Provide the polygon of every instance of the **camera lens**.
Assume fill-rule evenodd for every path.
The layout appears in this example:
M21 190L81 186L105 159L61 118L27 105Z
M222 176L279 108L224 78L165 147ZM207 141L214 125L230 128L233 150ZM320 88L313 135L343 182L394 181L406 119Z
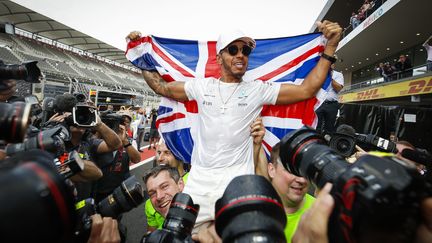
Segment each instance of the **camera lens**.
M18 165L10 169L2 169L0 172L0 182L2 186L0 190L0 214L2 218L0 221L0 231L2 242L62 242L69 238L73 233L76 222L76 218L72 188L68 186L58 172L53 162L53 157L47 153L39 150L33 150L8 158ZM25 215L25 219L18 215ZM25 228L25 233L21 232Z
M10 143L18 143L23 141L28 126L29 118L31 107L31 105L28 105L23 102L15 102L11 104L5 103L0 103L0 139L4 140Z
M193 227L195 223L199 210L199 205L193 203L192 198L188 194L182 193L177 193L173 198L171 203L170 208L163 226L163 228L171 232L176 232L180 237L180 238L184 239L191 235Z
M273 187L264 177L253 175L243 175L233 179L227 187L222 197L216 201L215 212L216 223L215 224L218 235L222 238L223 242L286 242L284 233L284 229L286 222L286 217L281 200Z
M304 177L313 182L320 188L325 185L326 182L331 182L339 175L346 170L349 165L343 157L328 147L325 140L313 129L305 126L286 135L281 141L281 148L280 157L283 164L286 169L297 176Z
M341 155L345 157L349 157L350 156L354 153L355 149L356 142L354 137L347 135L341 134L337 134L337 133L332 136L332 137L329 143L329 146L334 149Z
M98 205L98 210L102 216L107 217L117 218L121 214L128 211L142 203L144 198L142 187L134 175L123 181L121 185L115 189L113 193L101 201Z
M86 106L77 105L73 110L73 115L75 124L81 126L91 126L95 124L96 120L95 111L92 107Z
M354 164L350 164L334 150L325 145L325 142L313 128L304 127L286 135L281 141L280 157L285 168L295 175L305 177L319 188L323 187L327 182L333 183L331 194L335 200L335 206L330 217L328 228L329 242L358 242L379 243L385 239L390 242L414 242L413 237L417 226L420 221L419 203L428 187L414 167L403 161L387 154L383 157L368 155L361 156ZM340 148L345 148L345 142L340 142Z

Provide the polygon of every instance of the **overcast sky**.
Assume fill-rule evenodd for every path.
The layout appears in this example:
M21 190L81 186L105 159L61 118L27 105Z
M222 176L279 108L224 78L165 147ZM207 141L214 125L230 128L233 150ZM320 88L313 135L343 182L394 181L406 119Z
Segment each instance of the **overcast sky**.
M240 29L254 38L265 38L289 36L307 33L309 31L327 0L218 0L211 1L205 0L108 0L12 0L15 2L102 41L124 50L125 46L125 37L131 30L138 30L145 34L150 34L163 37L197 40L216 40L220 32L226 29Z

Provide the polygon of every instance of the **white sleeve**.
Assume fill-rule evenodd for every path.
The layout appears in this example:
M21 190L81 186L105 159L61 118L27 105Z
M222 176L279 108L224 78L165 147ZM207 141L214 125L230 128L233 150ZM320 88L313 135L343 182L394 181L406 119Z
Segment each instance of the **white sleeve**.
M257 84L255 84L259 87L257 87L258 95L262 97L262 100L263 104L268 104L273 105L276 103L279 93L281 83L269 82L265 82L258 80L256 80Z
M197 79L192 79L192 80L185 82L185 84L184 88L187 96L189 100L195 100L197 97L198 84Z

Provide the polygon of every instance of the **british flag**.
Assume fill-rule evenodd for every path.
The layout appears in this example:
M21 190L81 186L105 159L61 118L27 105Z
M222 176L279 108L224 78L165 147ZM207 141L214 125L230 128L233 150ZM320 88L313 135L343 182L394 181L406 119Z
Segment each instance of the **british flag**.
M180 81L186 82L194 78L215 77L220 78L220 68L216 61L216 41L198 41L171 39L152 36L146 36L128 43L126 56L133 65L141 69L150 67L157 70L167 82ZM256 40L256 47L249 58L249 65L243 79L248 80L258 79L267 82L275 82L300 84L317 63L327 40L319 33L313 33L299 36L269 39L262 39ZM190 162L198 121L197 116L198 109L195 101L179 102L162 97L158 112L157 126L169 148L177 158L186 162ZM323 87L314 98L290 105L283 105L265 106L261 113L266 131L263 143L265 152L269 155L272 147L286 134L291 130L300 128L304 125L315 126L317 122L315 111L325 98L327 88L330 84L330 75L328 75Z

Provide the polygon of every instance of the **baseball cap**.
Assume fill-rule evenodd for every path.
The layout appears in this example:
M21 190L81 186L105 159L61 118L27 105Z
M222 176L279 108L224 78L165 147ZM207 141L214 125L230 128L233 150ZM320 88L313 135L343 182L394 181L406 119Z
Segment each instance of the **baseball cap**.
M224 33L220 35L217 41L216 48L217 53L221 53L219 52L226 47L231 43L237 40L239 40L243 41L253 49L256 47L256 43L254 39L251 38L246 36L242 31L238 30L232 30L232 31Z

